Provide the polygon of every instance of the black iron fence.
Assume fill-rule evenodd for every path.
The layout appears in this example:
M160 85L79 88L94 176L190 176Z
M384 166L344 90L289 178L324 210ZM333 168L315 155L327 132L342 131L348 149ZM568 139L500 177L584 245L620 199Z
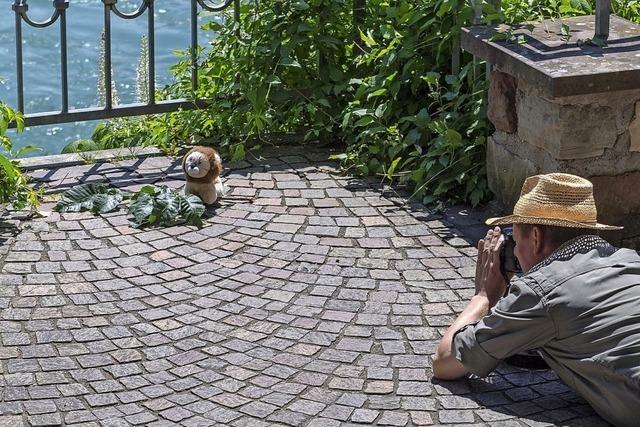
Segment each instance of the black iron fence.
M155 33L154 0L143 0L140 6L133 13L125 13L118 9L117 0L102 0L104 7L104 75L105 105L101 107L74 109L69 107L68 72L67 25L66 13L70 5L69 0L53 0L53 13L49 18L42 21L35 21L30 18L27 0L14 0L12 7L15 14L16 48L17 106L19 111L24 112L23 40L22 33L23 22L35 28L45 28L58 23L60 29L61 89L61 111L54 111L25 114L25 123L29 126L44 125L168 112L180 109L191 109L203 106L207 102L197 99L193 100L179 99L155 101ZM113 16L127 20L138 18L146 14L147 19L148 57L147 65L148 81L148 95L146 103L137 103L122 105L113 105L112 83L111 22ZM191 39L191 82L194 93L198 87L197 77L198 69L197 57L198 35L197 17L200 9L212 12L217 12L233 7L236 21L239 20L240 0L222 0L212 5L209 0L191 0L191 17L190 21Z
M154 0L141 0L141 5L133 13L125 13L119 10L117 4L118 0L101 0L104 7L104 36L105 58L103 66L105 99L104 107L73 109L69 107L67 63L67 27L66 12L70 5L69 0L53 0L52 5L54 10L50 18L42 21L35 21L29 18L27 0L14 0L12 7L15 14L18 111L24 112L23 44L22 31L23 22L35 28L44 28L59 23L60 33L61 83L61 111L39 112L25 115L25 124L32 126L161 113L185 109L199 108L206 105L206 100L197 99L191 100L179 99L155 101L155 43ZM120 19L130 20L138 18L145 14L147 18L148 60L148 95L146 103L135 103L123 105L114 105L113 100L112 85L111 20L113 15ZM191 38L191 83L195 94L198 87L197 75L198 71L197 55L198 41L198 29L197 18L200 9L213 12L222 11L233 6L235 19L239 22L240 0L220 0L212 5L211 0L190 0L191 14L190 24ZM609 18L611 7L611 0L596 0L596 30L595 37L607 40L609 33ZM353 22L356 29L365 25L367 0L353 0ZM460 70L460 50L459 39L455 37L451 68L453 74ZM474 24L480 24L482 15L482 0L470 0L475 15ZM500 9L500 0L483 0L494 5L496 9ZM357 31L353 38L357 46L362 46ZM275 0L275 7L281 7L281 0ZM487 71L492 66L487 63Z

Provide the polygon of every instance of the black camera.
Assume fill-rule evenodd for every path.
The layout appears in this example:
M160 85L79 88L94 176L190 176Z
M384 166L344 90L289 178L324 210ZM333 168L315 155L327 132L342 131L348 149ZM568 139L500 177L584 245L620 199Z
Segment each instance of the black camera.
M501 270L504 273L521 273L522 271L520 264L515 256L514 251L516 244L513 238L513 229L509 227L502 230L504 237L504 241L500 252Z

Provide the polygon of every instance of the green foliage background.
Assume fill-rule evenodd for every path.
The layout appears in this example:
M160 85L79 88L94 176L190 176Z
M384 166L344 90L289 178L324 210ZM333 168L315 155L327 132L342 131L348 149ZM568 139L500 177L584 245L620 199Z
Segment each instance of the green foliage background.
M185 111L152 117L117 120L98 126L92 140L74 148L154 145L173 153L180 144L197 142L217 145L233 160L244 158L248 141L270 141L280 133L292 133L310 139L342 144L346 147L340 159L351 173L397 180L410 186L416 197L425 202L456 200L477 204L489 198L485 169L485 142L490 130L484 118L486 85L484 68L462 53L460 70L452 70L452 56L457 53L457 40L462 26L471 24L474 15L470 3L460 0L367 0L365 22L355 26L353 18L353 0L261 0L243 4L239 24L228 14L222 24L212 21L204 26L211 32L210 46L198 52L199 88L194 94L190 81L190 52L181 52L182 59L173 67L177 83L159 92L158 97L204 98L213 100L208 108L196 111ZM485 2L480 5L485 19L498 19L510 23L592 13L594 0L503 0L501 13ZM613 0L614 13L633 20L640 20L640 0Z

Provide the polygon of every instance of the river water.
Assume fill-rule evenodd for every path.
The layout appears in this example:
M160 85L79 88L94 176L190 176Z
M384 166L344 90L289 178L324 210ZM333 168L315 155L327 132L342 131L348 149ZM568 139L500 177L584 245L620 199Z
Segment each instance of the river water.
M70 108L84 108L98 105L97 90L100 39L103 25L103 4L101 0L70 0L70 6L67 11L69 95ZM58 22L45 29L32 28L23 22L23 42L25 111L29 113L60 110L61 101L60 90L60 58L59 27ZM159 88L173 81L168 68L178 60L175 51L188 48L190 41L190 0L155 0L156 64L156 84ZM136 102L136 69L140 54L140 42L142 35L146 34L147 20L146 13L134 20L124 20L112 14L112 68L120 103ZM32 127L19 134L9 131L16 147L34 143L43 149L38 155L57 154L66 144L80 138L89 138L97 122L77 123ZM1 0L0 8L0 99L13 107L17 107L15 48L15 16L11 8L12 0ZM54 11L51 0L29 0L29 17L33 20L45 20ZM119 0L118 7L121 11L130 12L135 11L142 0ZM199 23L212 19L213 15L200 12ZM200 32L199 44L206 45L206 35Z

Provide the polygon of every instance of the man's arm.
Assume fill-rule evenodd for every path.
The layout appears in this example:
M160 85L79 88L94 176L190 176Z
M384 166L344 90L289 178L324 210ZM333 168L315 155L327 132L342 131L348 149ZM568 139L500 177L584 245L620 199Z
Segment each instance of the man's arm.
M457 379L466 375L467 371L460 361L456 359L452 353L452 347L453 337L458 330L467 325L478 321L488 314L490 309L495 305L501 296L505 293L507 284L500 270L500 251L504 238L498 226L497 227L493 230L489 230L485 238L478 243L478 255L475 279L476 293L467 306L448 329L443 337L433 358L433 371L436 378L447 380Z
M455 358L452 353L452 342L454 334L464 326L478 321L488 314L490 307L489 299L484 295L478 295L473 296L470 302L463 311L445 333L440 342L436 353L433 359L433 366L434 376L439 379L448 380L457 379L466 375L467 371L459 360Z

